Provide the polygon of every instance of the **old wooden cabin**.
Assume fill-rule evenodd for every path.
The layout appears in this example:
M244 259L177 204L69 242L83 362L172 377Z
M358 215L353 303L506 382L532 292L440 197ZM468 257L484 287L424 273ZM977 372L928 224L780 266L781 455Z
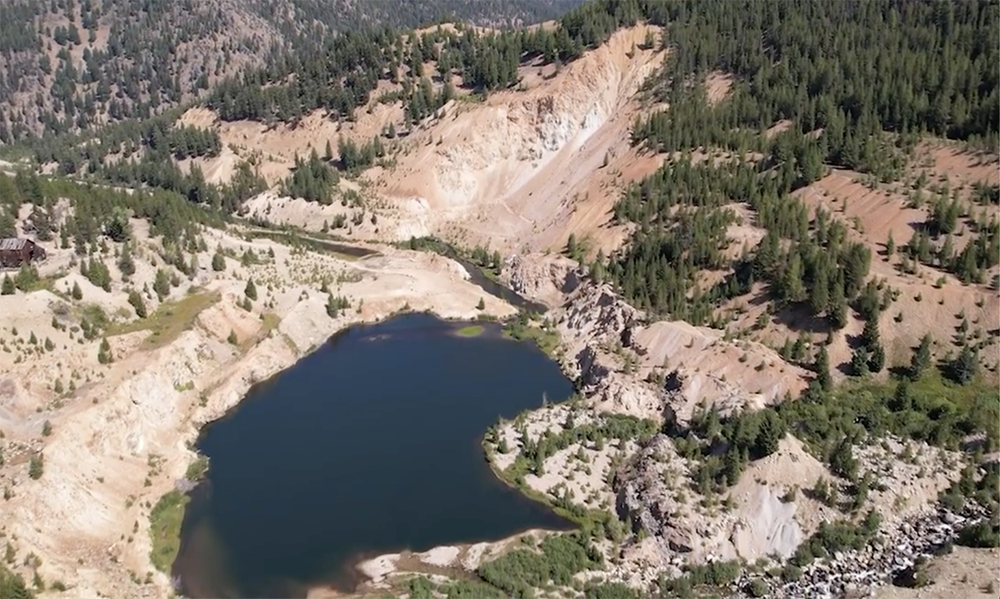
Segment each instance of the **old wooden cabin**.
M46 255L44 248L29 239L17 238L5 238L0 240L0 267L7 268L17 268L24 264L45 259Z

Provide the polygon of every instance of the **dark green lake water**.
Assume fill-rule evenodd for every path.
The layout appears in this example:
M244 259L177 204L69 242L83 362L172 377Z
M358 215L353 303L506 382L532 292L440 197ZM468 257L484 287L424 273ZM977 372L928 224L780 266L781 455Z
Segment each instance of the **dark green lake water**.
M193 492L183 525L181 553L174 565L175 580L189 597L303 597L309 587L329 585L348 592L360 581L354 566L361 558L408 549L422 551L438 545L499 539L530 528L567 529L570 523L501 483L487 467L480 444L484 431L501 416L511 418L523 409L541 406L543 394L555 402L569 396L573 388L554 363L535 347L503 338L494 324L478 337L465 338L455 334L462 324L444 322L428 315L405 315L377 325L350 328L288 370L254 387L234 411L204 429L197 448L211 460L207 479Z

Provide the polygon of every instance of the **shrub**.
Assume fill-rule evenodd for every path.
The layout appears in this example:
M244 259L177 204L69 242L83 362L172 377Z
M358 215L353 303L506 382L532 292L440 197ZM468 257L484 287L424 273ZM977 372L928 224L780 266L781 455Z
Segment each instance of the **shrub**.
M34 480L37 480L41 478L44 472L44 456L40 453L32 455L29 461L29 477Z

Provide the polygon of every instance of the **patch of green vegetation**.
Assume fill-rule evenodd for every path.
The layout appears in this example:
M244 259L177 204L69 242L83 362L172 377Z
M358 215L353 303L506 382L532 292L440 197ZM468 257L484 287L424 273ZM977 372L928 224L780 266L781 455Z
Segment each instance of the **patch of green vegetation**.
M201 479L209 469L209 461L207 457L199 454L194 461L191 462L188 467L185 474L185 479L192 481L197 481Z
M529 549L515 549L491 561L481 564L476 572L483 580L504 592L506 596L522 599L534 598L534 588L552 584L569 587L575 574L585 570L603 567L603 558L599 550L592 544L587 536L580 533L547 536L540 545L540 552Z
M610 440L636 440L642 442L657 432L657 424L653 421L620 414L604 414L601 421L579 426L570 425L557 433L548 430L538 441L529 439L525 430L521 430L521 451L516 457L514 463L504 470L500 470L489 457L497 442L497 426L490 427L484 436L484 447L490 467L499 478L529 498L549 506L559 515L576 523L581 527L581 532L589 537L621 540L627 532L625 524L609 511L597 509L588 509L576 503L566 493L555 499L528 487L524 477L529 473L539 475L543 474L543 465L546 458L575 443L588 442L601 445Z
M546 318L540 321L525 311L520 311L516 317L505 324L504 329L504 334L513 339L521 341L531 341L548 355L555 355L559 347L560 341L559 336L553 325Z
M435 599L440 596L450 599L505 599L505 594L498 588L479 580L459 580L437 583L424 576L418 576L407 580L405 590L411 599Z
M248 239L264 238L272 240L292 248L299 248L318 252L333 256L343 261L354 261L364 257L379 255L379 252L358 246L320 239L305 235L299 230L289 227L272 225L265 229L255 229L245 234ZM338 239L334 236L318 233L314 235L331 239ZM258 226L264 223L253 223Z
M142 342L142 348L147 350L161 347L170 343L186 330L190 329L198 315L222 299L218 292L196 292L182 299L161 304L153 314L144 319L110 327L108 332L109 336L148 330L151 334Z
M937 369L929 368L915 382L903 377L886 382L870 380L853 380L828 393L812 388L798 401L783 403L777 410L796 434L815 449L827 454L841 438L877 438L887 433L957 450L965 438L972 433L986 433L986 451L995 450L1000 440L1000 400L995 387L978 378L962 386L944 378Z
M447 242L437 237L428 236L426 237L413 237L407 242L398 243L397 246L406 249L421 251L429 251L449 258L465 260L473 264L490 280L499 283L499 274L502 267L502 258L499 252L495 250L491 252L488 248L477 246L471 249L464 248Z
M816 558L822 558L844 550L851 549L860 550L869 542L878 531L881 523L881 518L877 511L871 509L858 524L848 521L842 521L830 523L826 522L822 523L817 531L798 547L790 560L793 565L800 567L804 566Z
M684 575L673 579L662 579L660 583L661 597L683 597L704 596L700 593L695 595L696 590L703 591L728 586L737 578L742 570L740 563L735 561L721 561L703 565L686 566Z
M470 325L461 328L456 331L456 335L463 337L476 337L482 334L485 330L483 326L479 325Z
M270 312L261 313L261 326L255 334L248 337L241 343L239 343L239 348L241 352L245 352L270 335L271 331L276 330L280 324L281 320L277 314Z
M971 547L1000 547L1000 466L994 461L976 467L971 465L964 468L959 479L941 494L942 505L958 513L973 503L987 508L990 518L986 521L963 528L960 532L956 544ZM980 469L985 470L982 476L977 475Z
M34 599L35 596L33 592L26 584L22 576L9 570L5 564L0 563L0 597L15 599Z
M698 463L691 473L701 493L720 491L735 483L747 462L767 456L775 451L779 440L789 431L804 441L815 455L829 464L839 476L854 481L859 471L853 455L853 447L890 434L954 450L960 450L970 434L985 433L984 451L994 451L1000 443L1000 401L994 388L979 377L963 385L945 378L939 369L928 368L914 380L905 375L886 382L869 379L853 379L836 389L826 390L818 383L812 384L799 399L757 411L737 414L727 419L710 410L696 413L687 427L679 427L668 421L665 431L672 437L679 454Z
M158 570L169 574L172 565L178 553L180 544L180 533L185 507L189 500L187 496L176 490L172 490L160 498L150 513L150 534L152 546L150 557L153 564Z

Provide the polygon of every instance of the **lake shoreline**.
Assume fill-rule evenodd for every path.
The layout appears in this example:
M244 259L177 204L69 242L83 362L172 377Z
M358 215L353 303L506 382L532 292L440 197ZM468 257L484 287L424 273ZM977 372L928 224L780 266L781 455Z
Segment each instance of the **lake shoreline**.
M332 345L350 336L353 342L383 341L401 334L426 335L443 334L449 338L489 340L510 340L509 336L504 334L503 323L491 317L472 319L465 317L442 317L430 309L418 313L396 312L374 322L353 322L339 329L316 348L265 379L251 385L239 400L215 418L205 422L197 428L197 447L213 426L231 417L241 408L245 407L245 400L254 398L254 387L267 388L293 368L317 352L332 349ZM433 546L426 551L415 551L405 548L388 553L363 552L348 560L347 564L359 579L350 589L341 584L329 585L322 583L308 586L304 596L313 596L315 589L325 589L322 593L357 593L378 584L389 572L399 566L424 564L432 568L445 569L440 556L441 551L465 552L477 548L500 546L533 531L542 531L546 534L572 529L568 527L540 528L529 527L498 539L487 535L480 541L473 532L472 541ZM405 328L386 334L375 333L369 338L365 331L390 323L394 317L410 316L431 315L434 324L428 327ZM495 481L514 492L521 500L537 503L537 498L525 497L524 491L513 487L497 475L488 459L489 475L495 477ZM180 533L183 540L189 533L192 523L188 519L191 508L187 508ZM563 375L562 367L549 356L539 356ZM190 494L193 498L211 483L204 479ZM542 501L541 506L554 517L564 519L548 504ZM448 567L452 574L461 574L462 568ZM481 450L483 446L481 434L475 446ZM485 457L481 454L473 456L477 461ZM425 556L430 556L430 564L426 564ZM185 547L181 545L180 554L184 553ZM485 433L487 425L480 432Z

